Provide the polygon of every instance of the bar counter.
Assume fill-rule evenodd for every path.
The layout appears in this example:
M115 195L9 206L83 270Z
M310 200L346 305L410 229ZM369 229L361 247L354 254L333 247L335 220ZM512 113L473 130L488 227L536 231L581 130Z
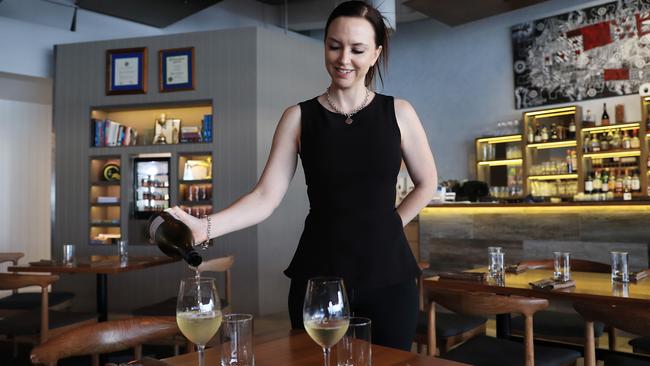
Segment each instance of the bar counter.
M429 262L431 271L456 270L487 265L487 246L503 246L507 265L524 260L552 258L552 251L570 251L574 257L609 263L611 250L624 250L629 251L632 269L648 268L648 243L650 239L650 201L596 201L553 203L462 203L432 204L422 210L419 217L420 260Z

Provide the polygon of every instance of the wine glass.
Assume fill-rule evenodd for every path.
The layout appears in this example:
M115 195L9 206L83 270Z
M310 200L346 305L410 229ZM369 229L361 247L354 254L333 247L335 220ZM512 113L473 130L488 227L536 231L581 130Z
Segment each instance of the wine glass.
M198 346L199 366L204 366L204 351L206 343L215 335L221 324L222 320L222 315L220 307L220 303L215 284L215 280L211 278L198 278L194 277L181 280L179 293L177 301L176 316L179 328L185 337Z
M320 277L313 278L308 281L303 310L303 318L304 326L307 332L312 339L323 348L324 360L324 365L329 366L330 352L331 347L337 343L343 336L346 332L349 325L349 306L344 284L342 279L334 277Z

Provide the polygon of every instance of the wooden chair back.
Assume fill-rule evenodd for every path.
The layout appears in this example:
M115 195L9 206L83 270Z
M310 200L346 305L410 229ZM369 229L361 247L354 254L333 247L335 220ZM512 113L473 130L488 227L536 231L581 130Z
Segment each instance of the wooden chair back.
M228 304L232 304L231 281L232 283L231 274L231 269L234 263L234 258L233 254L228 256L215 258L204 262L199 265L198 270L200 273L207 272L215 272L224 273L225 277L225 298L228 302Z
M585 366L596 366L594 330L594 321L600 321L619 329L643 336L650 336L650 313L647 307L636 305L615 305L603 303L574 303L575 310L585 319Z
M24 257L24 253L18 252L9 252L5 253L0 253L0 264L8 262L11 262L14 266L18 265L18 260L23 257Z
M40 335L41 343L47 339L49 330L49 310L48 287L59 279L59 277L55 275L36 275L18 274L0 273L0 290L19 290L17 289L33 286L37 286L41 287L41 318Z
M549 306L549 300L529 297L499 295L492 293L473 292L438 288L428 288L427 295L430 300L428 312L428 350L436 350L435 321L435 302L448 309L460 314L479 316L493 315L507 313L521 313L525 319L525 332L524 336L525 352L525 366L534 366L533 327L533 316L535 312L545 309Z
M581 272L607 273L611 273L611 265L599 262L589 261L590 260L575 259L571 258L570 261L571 270ZM542 260L533 260L520 262L519 265L523 265L530 269L554 269L554 259L544 259Z
M35 347L32 351L30 357L32 364L45 365L56 365L57 361L61 359L74 356L91 355L114 352L137 347L141 344L151 340L171 336L179 333L175 317L138 317L132 318L84 325L58 335Z

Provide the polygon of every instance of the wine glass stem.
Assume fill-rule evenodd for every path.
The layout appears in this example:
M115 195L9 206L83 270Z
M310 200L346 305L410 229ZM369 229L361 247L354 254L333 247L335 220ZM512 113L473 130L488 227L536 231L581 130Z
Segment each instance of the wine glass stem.
M197 345L199 362L199 366L204 366L204 355L205 345Z
M324 362L324 366L329 366L330 364L330 348L326 347L323 348Z

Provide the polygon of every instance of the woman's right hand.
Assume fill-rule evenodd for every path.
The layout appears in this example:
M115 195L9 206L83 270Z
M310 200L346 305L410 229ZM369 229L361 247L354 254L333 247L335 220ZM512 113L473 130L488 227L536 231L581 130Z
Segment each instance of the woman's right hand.
M207 219L204 218L200 219L193 216L189 214L177 206L165 210L170 214L188 226L192 232L194 241L194 246L198 244L203 243L208 240L207 225Z

